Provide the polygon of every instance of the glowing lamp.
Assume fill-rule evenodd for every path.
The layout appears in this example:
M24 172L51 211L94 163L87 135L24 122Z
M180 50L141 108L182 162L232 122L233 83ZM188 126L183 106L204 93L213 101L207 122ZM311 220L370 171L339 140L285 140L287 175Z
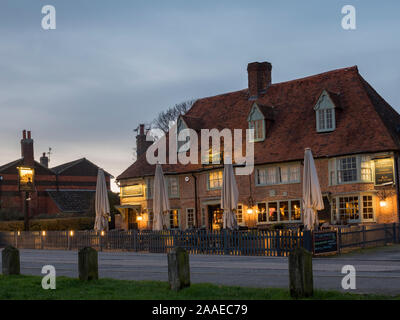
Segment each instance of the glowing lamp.
M253 213L253 209L252 208L248 208L247 211L248 214L252 214Z
M105 232L103 231L101 231L101 236L104 236L105 234Z
M137 217L137 221L142 221L143 217L141 215Z
M380 203L380 207L386 207L387 206L387 202L385 200L381 200Z
M69 233L71 237L74 236L74 231L72 229Z
M46 236L46 231L42 231L42 236Z

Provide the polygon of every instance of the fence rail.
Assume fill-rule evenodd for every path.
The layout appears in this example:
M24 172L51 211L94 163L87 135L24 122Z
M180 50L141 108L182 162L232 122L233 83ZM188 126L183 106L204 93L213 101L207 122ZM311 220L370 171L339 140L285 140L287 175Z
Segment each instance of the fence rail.
M176 246L182 247L192 254L243 255L264 256L286 256L297 247L303 247L312 251L311 233L294 230L280 230L268 231L264 230L232 231L227 230L213 231L197 229L183 231L178 230L150 231L146 230L112 231L103 234L93 231L76 231L72 233L68 231L60 231L0 232L0 247L11 245L18 248L31 249L47 249L74 250L89 246L99 250L120 250L137 252L166 253ZM335 227L338 234L338 243L339 251L375 246L385 245L389 243L400 243L400 224L377 225L342 227Z

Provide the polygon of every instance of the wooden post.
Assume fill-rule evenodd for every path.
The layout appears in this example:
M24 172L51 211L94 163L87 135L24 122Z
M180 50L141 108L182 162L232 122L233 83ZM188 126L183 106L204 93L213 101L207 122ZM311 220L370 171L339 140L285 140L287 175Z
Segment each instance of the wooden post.
M86 247L80 250L79 251L78 255L79 273L79 279L83 281L93 280L97 280L98 278L98 254L96 250L90 247Z
M309 297L313 295L313 281L312 258L312 254L308 251L303 248L296 248L289 256L289 267L290 293L291 297L296 298L300 298Z
M3 275L19 275L20 273L20 259L19 250L14 247L10 246L8 246L2 250L2 271Z
M186 287L190 287L190 275L189 256L186 250L180 247L176 247L171 250L168 254L168 277L171 291L172 290L178 291Z

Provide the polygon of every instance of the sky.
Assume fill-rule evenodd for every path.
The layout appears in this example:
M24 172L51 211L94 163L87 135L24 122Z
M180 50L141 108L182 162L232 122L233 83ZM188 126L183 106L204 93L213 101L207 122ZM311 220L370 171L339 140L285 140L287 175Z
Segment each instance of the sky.
M1 0L0 5L0 166L20 157L20 141L23 129L31 130L35 145L35 159L52 147L50 167L85 157L117 177L134 161L135 134L133 130L141 123L149 124L162 111L179 102L243 89L247 87L247 63L257 61L269 61L273 64L272 79L274 83L291 80L335 69L357 65L361 74L396 110L400 112L400 44L399 40L400 22L400 0L375 1L365 0L252 1L220 0L119 1ZM341 12L343 5L353 5L356 10L356 30L343 30L341 21L344 16ZM41 23L43 18L42 9L47 4L56 8L56 30L43 30Z

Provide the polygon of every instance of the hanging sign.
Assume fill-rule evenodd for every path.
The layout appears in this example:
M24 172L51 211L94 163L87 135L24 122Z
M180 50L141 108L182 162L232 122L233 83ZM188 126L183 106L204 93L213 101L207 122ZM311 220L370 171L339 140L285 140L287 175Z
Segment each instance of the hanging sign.
M33 168L25 167L18 167L19 178L18 183L19 181L19 190L21 191L30 192L34 192L34 170Z
M393 160L390 158L385 158L383 159L376 159L374 160L375 168L375 186L392 184L394 183Z

